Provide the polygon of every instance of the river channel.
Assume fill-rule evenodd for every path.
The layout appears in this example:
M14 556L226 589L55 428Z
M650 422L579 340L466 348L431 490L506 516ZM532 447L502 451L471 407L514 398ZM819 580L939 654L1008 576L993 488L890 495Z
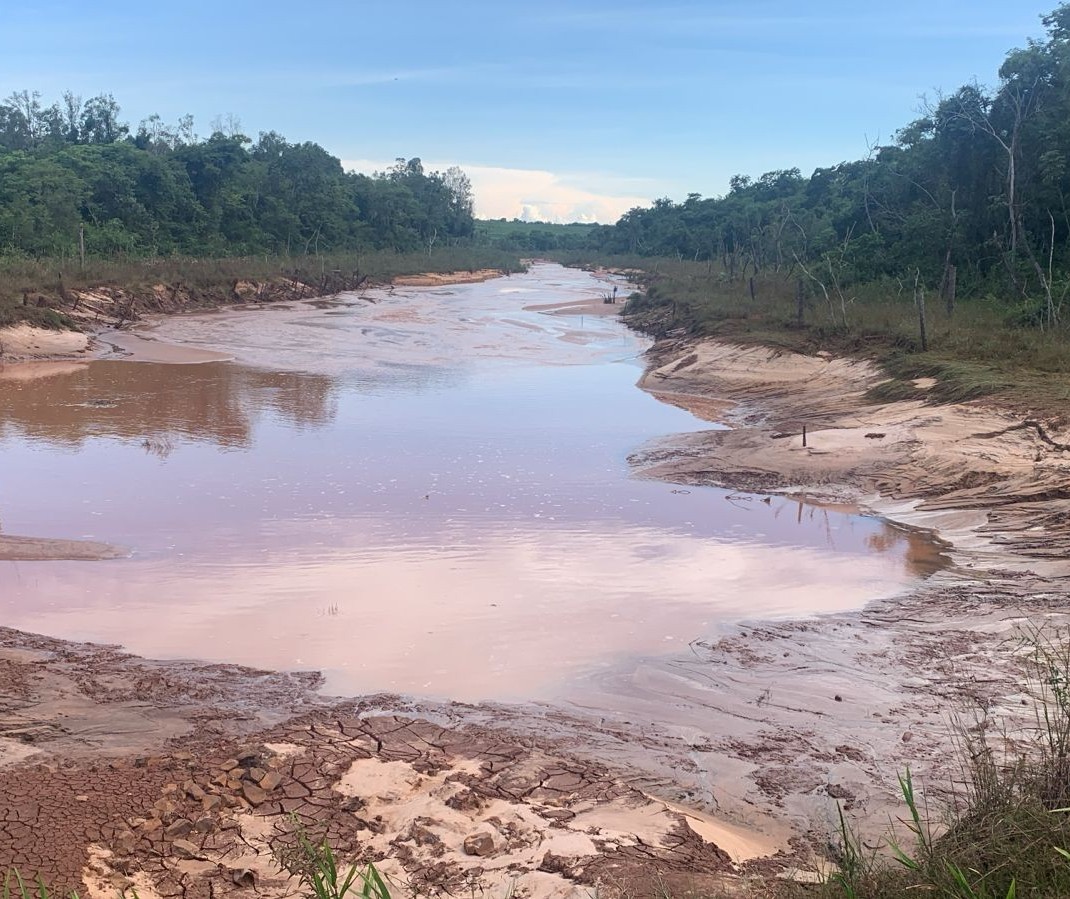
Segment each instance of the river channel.
M464 700L562 700L582 678L640 658L671 654L741 618L797 617L847 609L905 590L924 575L912 549L917 540L879 520L776 499L636 478L627 455L665 435L716 427L635 388L649 342L598 310L546 306L600 298L615 283L589 273L539 263L525 274L473 284L371 291L323 300L167 318L143 333L142 348L168 342L212 362L181 364L113 358L0 371L0 521L4 533L101 541L124 548L123 558L98 561L0 562L0 607L5 625L53 636L121 644L133 653L156 658L198 658L273 668L322 670L328 693L392 692Z

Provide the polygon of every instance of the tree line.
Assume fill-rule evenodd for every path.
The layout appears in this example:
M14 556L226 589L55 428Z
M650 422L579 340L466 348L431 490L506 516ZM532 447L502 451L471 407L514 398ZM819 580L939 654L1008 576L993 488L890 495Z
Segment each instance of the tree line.
M796 168L769 172L757 178L734 176L727 195L711 199L692 193L681 204L665 198L626 213L615 225L600 227L591 237L591 247L602 251L708 261L730 279L778 272L803 278L812 290L830 299L830 309L846 309L853 284L884 281L901 293L904 289L938 295L950 314L957 299L992 295L1010 306L1021 322L1052 326L1064 316L1070 280L1070 3L1043 17L1047 37L1009 52L999 71L999 85L989 90L973 82L925 103L921 116L897 133L892 143L873 147L867 158L818 169L807 178Z
M389 170L369 175L344 171L341 161L313 142L291 143L274 131L260 133L255 141L244 135L234 117L214 122L208 138L197 137L191 115L170 126L154 114L134 128L120 119L120 107L110 94L84 99L68 91L59 102L44 106L39 93L23 90L0 102L0 254L38 257L83 254L103 258L164 255L227 256L267 253L293 255L360 249L427 250L470 239L474 233L472 189L466 174L455 166L444 172L426 172L419 158L397 160Z

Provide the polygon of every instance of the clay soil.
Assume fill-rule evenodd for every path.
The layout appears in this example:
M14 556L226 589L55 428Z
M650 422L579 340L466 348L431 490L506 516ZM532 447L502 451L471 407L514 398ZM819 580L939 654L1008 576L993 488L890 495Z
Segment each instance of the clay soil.
M4 629L0 631L0 789L4 798L0 823L0 867L13 867L58 889L107 898L133 886L141 896L291 895L299 890L294 853L299 829L314 840L325 838L347 862L375 861L399 890L431 894L490 889L540 896L581 895L596 884L612 891L656 874L709 884L734 867L729 854L699 832L717 825L654 799L610 767L490 728L459 722L456 710L437 710L455 719L450 727L389 710L405 704L395 696L329 701L315 692L318 676L281 674L220 665L151 662L105 647L65 642ZM760 852L725 830L725 838L742 858Z

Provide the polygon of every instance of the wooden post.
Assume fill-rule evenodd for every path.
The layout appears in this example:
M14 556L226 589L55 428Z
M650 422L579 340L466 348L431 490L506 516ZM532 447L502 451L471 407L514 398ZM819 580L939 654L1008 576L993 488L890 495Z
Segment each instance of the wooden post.
M749 288L750 298L752 302L755 300L755 284L753 276L749 280Z
M803 279L799 278L796 285L796 313L797 325L801 328L804 324L805 300L805 289Z
M80 223L79 228L79 239L80 261L80 267L84 272L85 264L85 248L84 227L84 223Z
M916 272L914 287L914 298L918 309L920 341L922 353L927 351L927 339L925 315L925 303L924 292L920 285L920 268Z
M807 431L805 423L802 426L802 446L807 448Z

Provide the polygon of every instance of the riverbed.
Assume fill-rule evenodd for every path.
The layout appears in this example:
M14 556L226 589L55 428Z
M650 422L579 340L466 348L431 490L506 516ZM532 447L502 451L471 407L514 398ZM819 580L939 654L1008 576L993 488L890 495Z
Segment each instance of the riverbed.
M117 559L0 562L0 607L8 626L67 639L117 643L142 656L234 662L275 669L321 670L329 693L349 695L387 691L434 699L568 701L588 680L649 658L672 656L742 620L793 618L854 609L913 587L931 570L931 543L881 520L788 499L636 478L628 455L666 436L720 427L636 388L648 342L622 325L601 298L628 285L604 276L538 263L528 273L472 284L375 290L312 301L165 318L131 335L114 335L110 357L90 362L8 368L0 392L0 518L4 533L103 543L121 549Z

